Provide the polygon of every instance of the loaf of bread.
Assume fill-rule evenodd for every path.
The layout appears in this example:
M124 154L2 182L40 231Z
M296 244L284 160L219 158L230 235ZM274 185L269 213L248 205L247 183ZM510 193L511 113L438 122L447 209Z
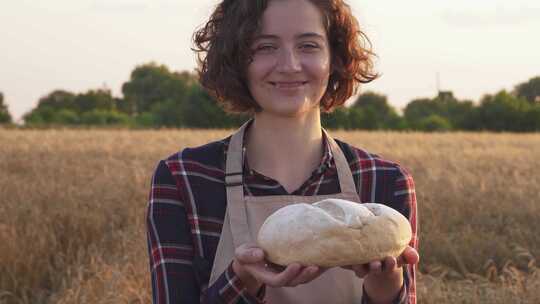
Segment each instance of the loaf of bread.
M275 264L285 266L296 261L304 265L317 265L323 267L329 267L361 264L382 259L388 256L398 257L410 242L412 234L410 224L404 216L395 210L385 205L372 203L366 203L362 204L340 199L326 199L311 205L303 203L289 205L278 210L268 217L261 227L257 237L258 246L265 251L266 259Z

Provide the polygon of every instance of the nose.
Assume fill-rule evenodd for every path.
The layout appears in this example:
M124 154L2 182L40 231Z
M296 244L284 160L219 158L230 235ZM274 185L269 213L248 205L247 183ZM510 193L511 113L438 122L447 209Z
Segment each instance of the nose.
M277 68L276 68L278 72L288 73L292 73L301 71L301 65L300 60L297 55L294 49L288 48L282 48L278 60L277 64Z

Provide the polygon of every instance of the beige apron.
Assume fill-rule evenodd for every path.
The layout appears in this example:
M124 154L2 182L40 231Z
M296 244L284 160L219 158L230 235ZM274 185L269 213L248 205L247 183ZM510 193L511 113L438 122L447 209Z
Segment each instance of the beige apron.
M235 248L244 243L255 243L258 231L267 217L277 210L287 205L295 203L307 203L311 204L327 198L337 198L360 202L359 196L355 190L352 174L345 157L336 142L322 129L329 142L335 161L342 193L329 195L307 196L284 195L266 196L250 196L244 197L242 172L243 170L242 147L245 130L249 122L246 122L232 137L228 149L226 165L227 207L222 230L211 274L209 286L213 284L226 269L234 257ZM293 287L274 288L267 286L265 299L269 304L280 303L361 303L362 289L362 280L355 276L354 272L338 267L333 267L311 282Z

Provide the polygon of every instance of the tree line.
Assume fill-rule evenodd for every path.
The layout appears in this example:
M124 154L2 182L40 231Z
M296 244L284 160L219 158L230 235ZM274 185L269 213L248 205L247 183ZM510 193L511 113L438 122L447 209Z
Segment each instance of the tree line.
M114 97L109 89L96 89L81 93L74 93L62 90L56 90L39 99L36 107L23 116L24 125L29 127L68 126L123 126L137 128L234 128L240 126L249 116L236 114L227 114L199 84L194 73L170 71L167 67L152 62L138 66L132 72L129 80L122 85L122 98ZM323 126L330 129L398 130L443 131L463 130L470 131L498 131L529 132L540 131L540 77L534 77L524 83L518 84L511 93L503 90L493 95L487 93L478 103L468 100L457 100L451 92L440 92L436 97L415 99L407 104L402 115L390 105L385 95L369 91L362 94L348 107L341 107L330 113L323 113L321 117ZM4 97L0 91L0 123L10 123L12 119L4 102Z

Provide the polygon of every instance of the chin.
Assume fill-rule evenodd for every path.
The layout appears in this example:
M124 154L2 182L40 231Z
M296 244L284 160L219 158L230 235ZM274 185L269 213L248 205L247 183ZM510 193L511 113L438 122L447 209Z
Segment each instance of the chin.
M268 107L264 108L263 111L264 112L278 116L291 117L297 117L303 115L305 115L319 108L314 106L310 107L305 104L297 105L299 104L295 104L293 105L276 107L278 106Z

